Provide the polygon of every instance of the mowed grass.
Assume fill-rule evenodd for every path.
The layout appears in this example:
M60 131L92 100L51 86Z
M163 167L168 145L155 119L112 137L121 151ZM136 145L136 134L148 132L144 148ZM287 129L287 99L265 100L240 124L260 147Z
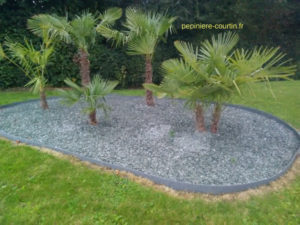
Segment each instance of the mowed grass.
M255 94L254 96L250 94L244 95L241 97L237 96L233 98L231 102L235 104L239 104L248 106L259 109L266 112L270 113L284 120L297 129L300 129L300 81L283 81L279 82L271 82L271 86L276 98L274 98L269 90L264 83L257 83L251 86Z
M208 203L201 200L180 200L155 191L115 175L95 171L84 166L74 165L68 161L56 158L28 147L13 145L6 141L0 141L0 224L6 225L35 224L168 224L226 224L230 225L237 224L299 224L300 179L295 180L287 189L266 194L262 197L254 197L246 201L223 201L212 203Z
M0 224L6 225L35 224L229 224L292 224L300 224L300 179L299 175L287 188L260 196L253 197L246 201L236 200L232 201L206 202L200 199L190 200L177 199L151 189L115 175L90 169L83 165L75 165L68 161L38 151L29 147L16 145L6 141L0 140ZM299 105L299 81L295 82L273 82L273 88L278 100L274 105L267 92L258 85L256 86L257 94L256 98L248 96L244 99L234 99L234 103L246 104L246 98L248 98L247 105L272 113L280 118L285 119L295 127L300 128L299 119L300 112ZM1 105L36 97L26 92L0 92L0 105ZM128 90L124 91L115 91L119 94L136 95L143 95L143 90Z
M0 105L11 104L11 103L24 101L38 98L38 95L32 93L28 91L0 91ZM46 94L49 98L49 96L54 96L56 95L56 91L47 91Z

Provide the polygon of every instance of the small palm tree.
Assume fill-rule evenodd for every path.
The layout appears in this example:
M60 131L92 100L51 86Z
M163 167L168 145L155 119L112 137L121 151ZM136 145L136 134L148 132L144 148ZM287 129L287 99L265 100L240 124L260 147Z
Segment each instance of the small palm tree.
M96 34L96 26L99 20L101 20L100 24L103 26L108 26L112 24L121 17L122 13L121 9L117 8L110 8L98 17L96 17L90 13L83 12L81 16L76 16L76 18L70 21L63 17L59 17L55 15L42 14L34 16L28 21L28 26L30 30L34 33L39 36L49 35L50 37L59 39L67 43L73 43L78 49L78 54L74 57L74 61L80 65L80 69L81 81L83 86L87 86L90 82L90 62L88 58L88 51L91 46L95 43Z
M112 39L116 45L123 44L128 44L128 55L141 55L145 56L145 83L152 83L153 70L152 67L152 61L155 50L160 40L164 40L166 35L174 29L172 25L176 18L167 16L162 14L151 12L145 13L140 10L132 8L128 8L126 11L126 21L124 26L127 30L121 31L114 30L107 26L100 24L97 27L97 31L101 34L108 39ZM154 106L154 101L152 93L150 90L146 90L146 102L148 106Z
M222 105L234 95L238 94L242 95L242 88L247 87L250 83L262 81L269 83L269 78L282 78L286 79L295 73L295 66L289 66L285 65L289 60L283 61L285 54L278 52L279 48L269 48L265 47L255 48L250 51L242 49L232 50L238 41L238 36L233 33L229 32L212 37L211 41L206 40L202 44L200 48L195 48L190 44L183 42L176 41L175 46L182 56L182 59L173 59L165 61L162 65L165 75L163 82L158 86L156 85L144 84L145 88L158 92L159 96L163 96L167 95L175 97L181 97L187 99L188 105L195 109L196 115L196 127L200 132L205 130L202 104L214 102L215 105L211 127L211 132L216 133L218 129L218 125L221 115Z
M91 82L87 86L81 87L76 84L69 79L66 79L65 82L68 86L72 88L71 90L64 90L60 89L59 94L63 99L62 103L69 105L73 105L80 100L82 100L88 105L83 110L83 112L89 115L90 124L94 125L98 124L96 117L96 109L101 108L106 115L109 108L108 108L106 104L105 97L107 94L111 93L118 83L117 81L104 81L99 78L99 76L95 76Z
M6 54L0 45L0 59L6 59L13 64L19 68L30 80L25 86L31 86L33 93L39 93L40 95L41 107L44 109L49 109L48 104L46 98L45 88L47 81L45 77L46 67L54 51L52 39L48 37L42 40L43 42L39 50L35 49L32 43L25 39L25 44L23 44L7 40L4 45L5 45L9 54Z

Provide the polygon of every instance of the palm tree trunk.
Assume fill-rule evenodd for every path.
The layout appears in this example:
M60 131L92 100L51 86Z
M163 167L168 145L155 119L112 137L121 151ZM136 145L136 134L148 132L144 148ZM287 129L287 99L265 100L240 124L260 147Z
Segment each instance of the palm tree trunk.
M221 111L222 105L218 103L216 103L215 106L213 114L212 122L211 127L211 132L213 133L217 133L218 129L219 119L220 121Z
M40 101L42 109L47 110L45 109L49 109L49 108L46 98L45 90L43 88L40 92Z
M96 118L96 110L92 111L89 115L90 123L92 125L97 125L98 123L97 119Z
M145 83L152 83L153 70L152 69L151 57L150 55L146 55L145 72ZM154 106L154 100L152 92L148 90L146 90L146 104L149 106Z
M87 86L90 82L90 62L88 58L88 54L84 49L80 49L79 52L79 58L80 70L81 80L82 86Z
M196 130L202 132L204 132L206 130L204 120L204 113L203 109L201 105L197 104L195 109L196 123Z

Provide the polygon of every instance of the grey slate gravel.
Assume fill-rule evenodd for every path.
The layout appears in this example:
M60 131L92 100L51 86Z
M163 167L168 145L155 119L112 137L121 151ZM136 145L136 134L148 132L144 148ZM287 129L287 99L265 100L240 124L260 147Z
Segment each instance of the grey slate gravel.
M218 134L204 133L195 132L194 113L183 106L183 101L166 99L156 100L156 107L147 107L143 97L131 97L111 95L106 98L108 103L112 109L108 118L105 118L102 112L98 111L99 126L88 125L87 116L82 114L80 103L70 107L62 106L59 99L49 99L50 110L44 111L40 109L38 102L30 102L7 108L0 109L0 131L31 141L78 154L87 157L139 171L143 173L168 179L173 181L205 185L223 185L244 184L258 181L272 177L282 171L287 165L299 147L300 142L297 136L289 129L276 121L259 114L242 109L227 106L224 110L222 115ZM212 106L206 110L207 129L209 127Z

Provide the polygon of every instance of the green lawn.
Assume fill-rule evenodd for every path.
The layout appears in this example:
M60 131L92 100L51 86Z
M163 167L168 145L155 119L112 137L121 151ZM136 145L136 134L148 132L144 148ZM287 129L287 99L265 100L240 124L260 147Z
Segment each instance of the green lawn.
M287 188L243 201L237 200L229 202L223 201L208 203L200 199L190 200L183 200L174 198L123 178L103 172L96 171L82 165L75 165L68 161L38 151L29 147L17 146L7 141L0 141L0 224L6 225L35 224L231 224L292 224L300 224L300 175ZM246 104L270 112L287 121L295 127L300 129L300 120L299 94L300 81L295 82L273 82L273 88L277 96L277 101L270 99L270 95L259 85L254 87L257 91L257 98L249 97L242 100L234 98L233 103ZM0 105L35 97L25 92L0 92ZM143 90L131 90L127 91L115 91L119 94L136 95L142 94Z
M276 99L273 98L271 94L268 90L263 83L253 85L253 89L255 93L255 96L251 95L245 96L242 98L238 97L238 96L233 99L232 103L245 105L259 109L272 114L284 120L296 128L300 130L300 81L283 81L281 82L271 82L272 89L275 93Z

